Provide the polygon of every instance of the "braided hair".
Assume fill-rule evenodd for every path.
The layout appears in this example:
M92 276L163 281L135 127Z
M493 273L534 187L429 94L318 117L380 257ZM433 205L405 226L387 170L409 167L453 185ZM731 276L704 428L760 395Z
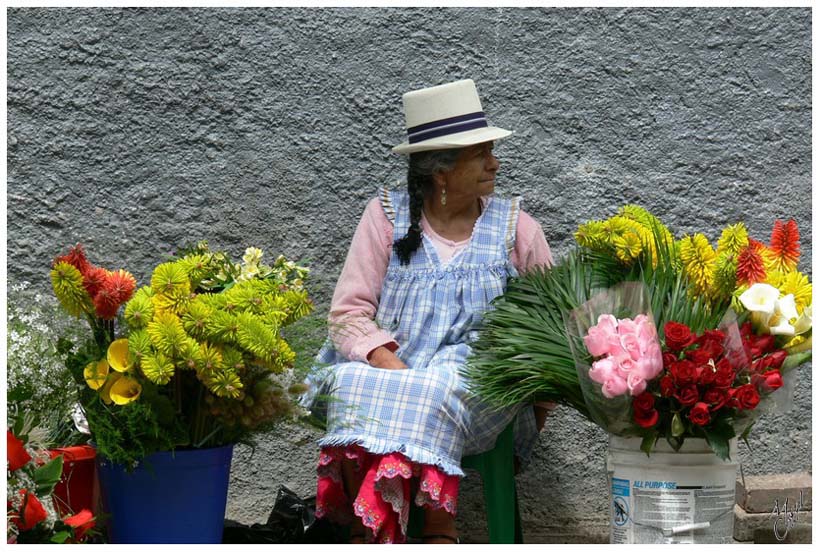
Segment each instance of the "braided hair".
M411 219L410 225L405 236L395 241L393 248L402 265L409 264L411 256L420 246L422 233L420 223L424 198L432 195L435 189L433 175L437 172L451 171L462 148L454 149L434 150L411 153L409 157L407 180L407 189L410 200L409 202Z

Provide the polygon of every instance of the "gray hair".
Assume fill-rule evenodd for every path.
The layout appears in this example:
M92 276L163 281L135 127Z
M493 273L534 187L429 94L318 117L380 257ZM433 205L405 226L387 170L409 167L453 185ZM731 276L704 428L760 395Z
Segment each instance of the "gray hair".
M453 148L416 152L409 155L408 174L410 178L417 179L424 183L423 189L426 195L433 192L433 181L432 177L436 172L440 172L452 170L456 163L458 156L463 148Z

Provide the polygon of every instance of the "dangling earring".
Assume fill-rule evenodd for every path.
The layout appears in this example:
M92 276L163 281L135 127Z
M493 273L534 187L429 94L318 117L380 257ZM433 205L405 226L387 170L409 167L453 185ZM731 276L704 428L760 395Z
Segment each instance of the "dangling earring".
M441 205L444 206L446 205L446 187L444 188L442 188L441 199Z

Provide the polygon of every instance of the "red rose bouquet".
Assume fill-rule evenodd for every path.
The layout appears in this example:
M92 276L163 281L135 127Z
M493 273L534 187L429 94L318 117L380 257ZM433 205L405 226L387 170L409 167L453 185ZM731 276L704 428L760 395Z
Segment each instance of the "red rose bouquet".
M580 386L592 420L609 432L619 436L640 436L644 438L644 450L650 450L658 438L663 437L675 448L679 448L686 437L705 438L720 457L727 457L730 439L745 432L760 413L788 404L788 399L777 402L773 393L783 387L784 377L782 371L787 352L776 347L774 337L770 335L754 335L749 320L739 328L733 314L726 315L718 328L695 333L687 324L671 320L663 325L662 346L654 325L645 286L639 282L625 282L597 295L570 313L567 320L567 328L576 361Z

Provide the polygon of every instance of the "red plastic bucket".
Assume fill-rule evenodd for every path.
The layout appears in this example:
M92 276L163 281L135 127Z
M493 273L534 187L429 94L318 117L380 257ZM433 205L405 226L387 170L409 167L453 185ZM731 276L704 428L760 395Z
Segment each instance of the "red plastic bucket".
M96 451L89 444L48 450L51 459L59 455L63 455L63 473L61 479L55 487L53 495L55 507L61 517L74 514L85 508L97 514L98 490L95 461Z

